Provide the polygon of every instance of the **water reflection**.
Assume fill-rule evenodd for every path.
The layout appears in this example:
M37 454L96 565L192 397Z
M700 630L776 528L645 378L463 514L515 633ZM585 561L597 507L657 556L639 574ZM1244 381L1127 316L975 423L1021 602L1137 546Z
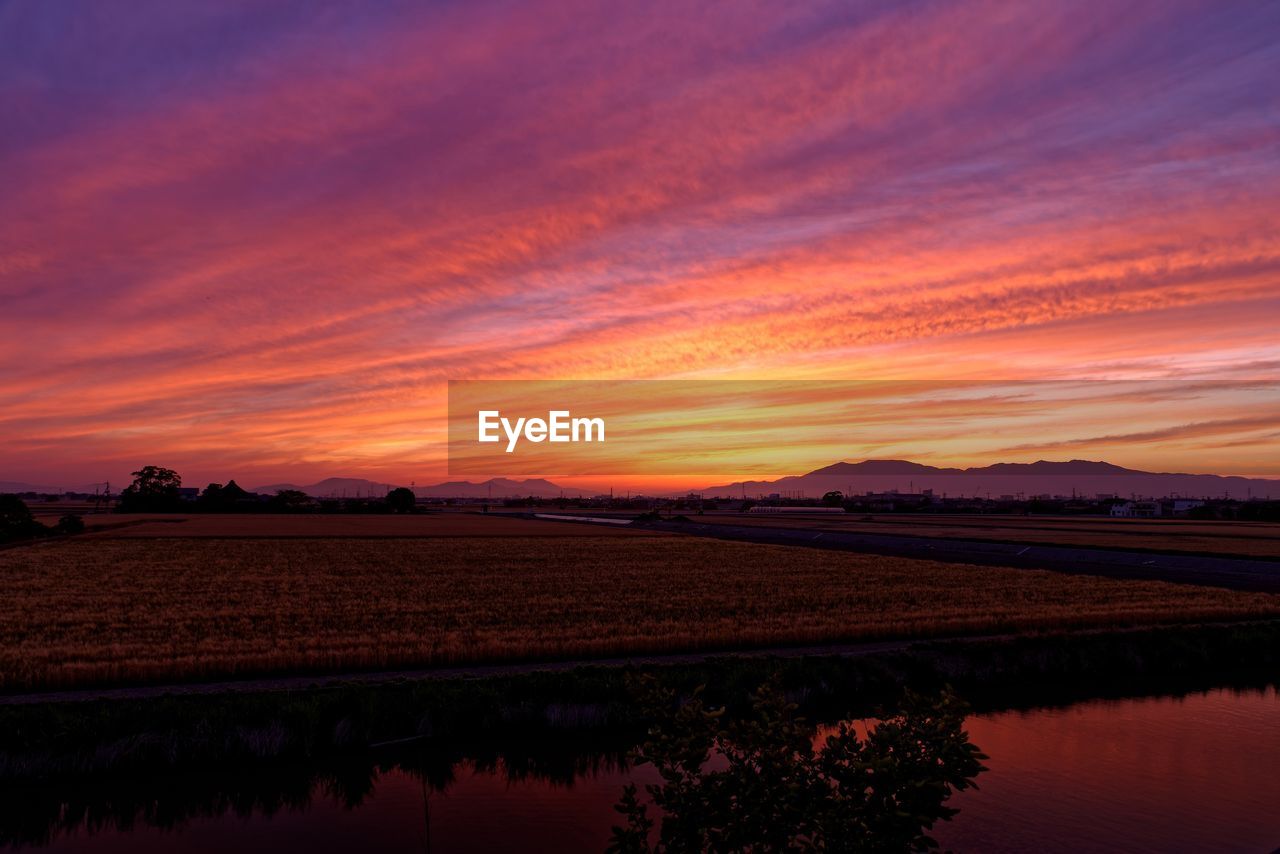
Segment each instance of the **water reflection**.
M0 822L7 842L24 841L52 851L277 851L294 847L320 852L365 849L432 851L601 851L619 817L612 809L627 780L651 781L651 768L628 769L625 738L591 742L531 741L482 750L470 745L410 744L387 749L373 765L366 760L321 768L282 768L232 776L208 774L85 787L75 792L22 791L6 793ZM1061 708L979 714L968 719L971 738L990 757L978 791L961 792L949 802L961 810L955 821L934 828L941 845L960 851L1234 851L1271 851L1280 845L1280 780L1280 699L1274 690L1237 692L1225 689L1172 698L1084 702Z
M499 746L412 742L318 766L271 765L246 771L191 773L150 778L122 778L57 789L33 787L6 793L0 803L0 841L14 847L34 847L52 850L208 850L199 837L207 835L230 842L243 851L269 850L297 831L303 840L315 837L320 850L344 850L337 840L351 832L367 837L371 827L380 839L392 830L397 838L407 826L428 826L433 802L474 803L477 790L498 814L510 805L521 821L529 812L520 805L560 799L579 817L591 808L576 802L573 793L591 788L589 781L611 781L603 813L612 820L610 805L633 774L626 759L635 739L620 734L595 738L515 740ZM317 836L307 826L312 822L331 829ZM439 843L435 833L422 837L420 848L428 842ZM388 802L396 805L391 817L383 813Z
M956 850L1065 852L1111 850L1134 852L1224 851L1270 852L1280 848L1280 700L1274 688L1258 692L1214 691L1177 698L1087 702L1064 708L975 716L967 723L972 738L990 757L978 791L961 792L953 801L961 813L935 834L941 843Z

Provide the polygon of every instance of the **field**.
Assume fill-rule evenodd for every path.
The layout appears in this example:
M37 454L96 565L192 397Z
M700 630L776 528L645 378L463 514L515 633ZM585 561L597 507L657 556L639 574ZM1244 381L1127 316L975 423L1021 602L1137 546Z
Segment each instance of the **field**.
M668 652L1089 627L1280 617L1280 597L1207 588L933 562L685 537L628 536L605 528L529 522L562 535L531 537L514 533L517 520L471 517L504 536L450 536L450 524L441 524L434 537L184 538L92 535L0 551L0 580L7 596L0 618L0 691L259 675ZM183 523L149 523L176 530Z
M1210 554L1280 559L1280 524L1269 523L1170 519L1150 520L1101 517L1042 517L905 514L788 514L710 513L695 520L710 524L747 525L924 537L987 540L991 541Z

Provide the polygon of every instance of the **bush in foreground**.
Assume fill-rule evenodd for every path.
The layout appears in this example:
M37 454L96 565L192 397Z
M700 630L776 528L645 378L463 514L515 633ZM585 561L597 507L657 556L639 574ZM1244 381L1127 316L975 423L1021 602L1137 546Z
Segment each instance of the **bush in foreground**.
M646 852L757 851L818 850L860 852L924 851L937 846L927 832L936 821L950 818L957 811L944 805L953 791L972 787L985 758L962 728L967 707L947 691L934 701L909 692L899 713L869 728L864 736L844 722L815 749L815 727L794 714L797 706L786 701L776 680L765 684L752 696L750 715L728 720L724 710L708 710L697 692L688 701L676 705L674 692L646 676L640 682L643 703L657 719L635 758L656 768L663 782L645 788L661 815L656 845L653 841L655 823L634 784L628 785L616 809L626 818L625 826L615 828L610 850L622 854Z

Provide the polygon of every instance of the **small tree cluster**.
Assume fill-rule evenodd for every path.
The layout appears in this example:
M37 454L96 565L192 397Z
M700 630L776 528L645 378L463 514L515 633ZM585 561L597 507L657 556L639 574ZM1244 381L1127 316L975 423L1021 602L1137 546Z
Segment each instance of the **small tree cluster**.
M24 501L16 495L2 494L0 498L0 542L8 542L39 538L52 535L82 533L85 527L83 520L80 516L72 514L63 515L54 527L47 526L35 519Z

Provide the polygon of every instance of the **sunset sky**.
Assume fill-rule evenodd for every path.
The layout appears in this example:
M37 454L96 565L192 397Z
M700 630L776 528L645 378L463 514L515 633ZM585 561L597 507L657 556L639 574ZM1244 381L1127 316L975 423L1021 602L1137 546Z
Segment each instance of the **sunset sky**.
M448 379L1260 379L1280 374L1280 2L515 3L142 1L124 3L0 1L0 479L79 487L155 463L177 469L190 486L234 477L244 485L340 475L425 484L445 477L445 398ZM1169 448L1166 468L1280 476L1279 423L1230 405L1186 414L1206 460ZM1059 446L1007 452L1009 461L1095 456L1087 423ZM1134 451L1104 449L1119 464L1161 460L1161 438L1149 429ZM1144 433L1141 405L1125 433Z

